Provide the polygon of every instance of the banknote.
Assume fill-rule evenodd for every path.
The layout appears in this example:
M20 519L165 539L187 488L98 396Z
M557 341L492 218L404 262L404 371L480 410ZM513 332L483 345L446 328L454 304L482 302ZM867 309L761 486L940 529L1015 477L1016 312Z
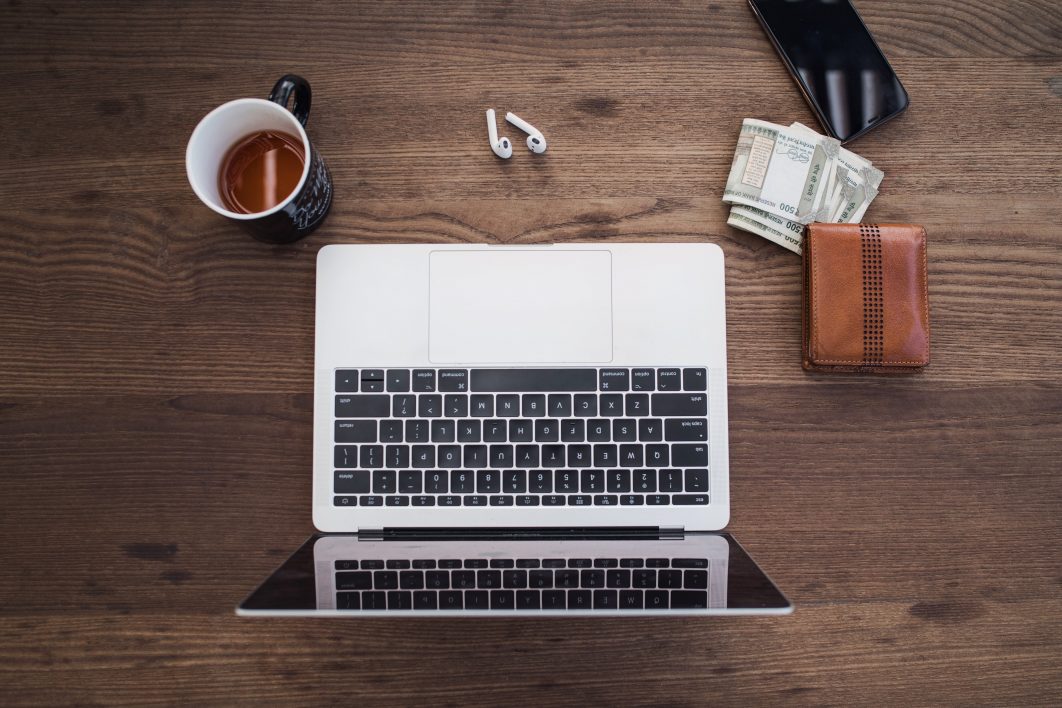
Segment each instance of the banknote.
M723 197L724 202L750 206L805 224L815 220L819 216L820 190L824 188L840 145L837 140L820 135L810 136L799 130L755 119L745 119L742 124L737 146Z
M836 140L829 138L798 122L785 126L754 119L744 119L722 201L732 204L728 225L754 233L797 253L801 254L805 225L812 222L858 223L879 191L884 175L870 161L843 147Z

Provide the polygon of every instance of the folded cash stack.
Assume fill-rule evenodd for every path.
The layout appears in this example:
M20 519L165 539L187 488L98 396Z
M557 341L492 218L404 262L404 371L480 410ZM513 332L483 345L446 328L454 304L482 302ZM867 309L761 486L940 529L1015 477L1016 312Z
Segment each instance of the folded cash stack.
M877 193L884 175L867 160L842 147L838 140L822 135L797 122L787 127L755 119L744 119L722 201L732 205L727 224L761 236L797 253L801 253L805 225L813 222L858 223Z

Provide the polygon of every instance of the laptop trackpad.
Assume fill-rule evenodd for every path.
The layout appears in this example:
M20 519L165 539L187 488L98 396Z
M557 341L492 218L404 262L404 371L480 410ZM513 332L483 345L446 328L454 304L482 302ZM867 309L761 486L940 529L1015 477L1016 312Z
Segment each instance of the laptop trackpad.
M436 251L430 254L430 289L429 352L431 360L438 363L576 363L609 362L612 358L611 254L607 251L556 251L532 250Z

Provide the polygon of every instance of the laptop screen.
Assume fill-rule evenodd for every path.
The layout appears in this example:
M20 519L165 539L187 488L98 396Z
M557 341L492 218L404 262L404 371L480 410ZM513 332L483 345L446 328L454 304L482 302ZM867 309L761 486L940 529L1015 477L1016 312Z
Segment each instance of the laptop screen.
M398 615L496 615L502 613L544 616L583 614L785 614L793 610L790 603L729 534L687 534L674 537L635 535L584 536L550 535L548 528L533 537L513 536L369 538L350 535L314 535L236 609L242 615L361 616Z

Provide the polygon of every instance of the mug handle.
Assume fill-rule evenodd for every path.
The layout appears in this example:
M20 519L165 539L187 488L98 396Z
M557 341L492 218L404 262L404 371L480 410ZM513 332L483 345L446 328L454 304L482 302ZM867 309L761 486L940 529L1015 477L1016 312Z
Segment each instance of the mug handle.
M267 99L286 107L293 90L295 95L292 112L301 125L306 126L311 106L311 89L309 83L302 77L293 74L289 74L279 78Z

